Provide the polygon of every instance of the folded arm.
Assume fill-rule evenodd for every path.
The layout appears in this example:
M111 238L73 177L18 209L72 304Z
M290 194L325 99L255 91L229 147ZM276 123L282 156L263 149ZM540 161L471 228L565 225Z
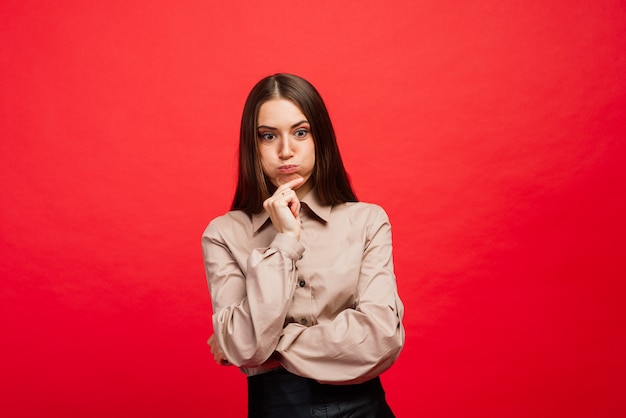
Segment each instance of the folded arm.
M217 227L209 225L203 237L202 243L206 273L212 299L214 333L220 346L229 362L240 367L257 367L265 362L273 353L280 337L295 288L296 273L295 262L304 249L293 237L278 233L269 248L253 250L248 260L244 271L234 258Z
M390 367L397 358L404 343L404 329L402 325L403 307L398 295L393 267L391 236L390 226L386 214L380 209L375 221L368 226L367 236L358 283L356 306L352 309L346 309L341 312L331 321L322 322L308 327L293 322L286 326L276 349L280 356L279 360L285 368L296 374L314 379L323 383L346 384L363 382L379 375Z

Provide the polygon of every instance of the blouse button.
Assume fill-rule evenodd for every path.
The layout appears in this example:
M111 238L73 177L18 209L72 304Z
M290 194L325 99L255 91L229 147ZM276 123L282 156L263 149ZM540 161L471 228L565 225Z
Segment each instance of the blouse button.
M304 287L306 284L305 280L300 280L299 282L299 286L302 287Z
M300 322L302 325L306 325L307 324L307 320L306 318L302 318L300 321Z

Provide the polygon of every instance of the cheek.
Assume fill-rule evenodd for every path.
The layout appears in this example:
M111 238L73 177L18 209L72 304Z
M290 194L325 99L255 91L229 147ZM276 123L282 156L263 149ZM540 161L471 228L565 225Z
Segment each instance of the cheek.
M308 157L311 167L313 168L315 165L316 158L315 153L315 149L314 145L311 145L309 151L309 157Z
M265 164L261 163L261 167L264 174L271 182L272 184L276 185L276 181L270 169L267 168Z
M271 166L269 159L263 157L263 153L259 153L260 164L262 170L265 175L274 186L278 187L277 179L272 175L272 170L269 169Z
M267 168L269 161L268 157L263 153L261 149L260 148L258 153L259 157L259 160L264 173L268 174L267 173Z

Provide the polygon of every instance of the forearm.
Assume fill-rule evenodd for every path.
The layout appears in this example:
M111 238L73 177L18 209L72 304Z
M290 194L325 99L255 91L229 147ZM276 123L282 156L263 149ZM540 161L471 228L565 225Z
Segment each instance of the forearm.
M218 273L219 269L208 269L215 272L209 279L214 304L213 327L219 343L230 362L241 367L256 367L265 362L273 353L280 337L288 309L291 303L295 286L295 260L298 256L299 247L294 247L290 240L279 234L269 248L254 250L247 261L246 277L233 271L229 274Z
M358 383L369 380L379 375L390 367L398 357L404 343L404 330L401 322L402 310L401 305L392 309L388 306L374 305L362 306L357 310L349 309L342 312L334 321L307 327L295 323L287 325L277 347L281 362L287 369L296 374L317 380L323 383L340 384Z
M354 304L346 304L343 310L333 316L324 318L314 325L308 328L298 324L289 324L286 328L276 350L281 355L281 361L290 371L327 383L357 383L376 377L391 366L398 356L404 343L404 330L402 326L404 307L398 295L393 265L390 225L384 211L377 209L372 219L367 223L366 238L359 267L359 275L354 294Z

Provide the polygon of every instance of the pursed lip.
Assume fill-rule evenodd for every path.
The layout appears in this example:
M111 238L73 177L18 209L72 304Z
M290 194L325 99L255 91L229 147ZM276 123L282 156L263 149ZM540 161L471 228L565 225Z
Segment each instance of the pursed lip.
M278 171L283 174L290 174L296 172L298 167L297 166L297 165L290 164L288 165L283 165L279 167L278 166Z

